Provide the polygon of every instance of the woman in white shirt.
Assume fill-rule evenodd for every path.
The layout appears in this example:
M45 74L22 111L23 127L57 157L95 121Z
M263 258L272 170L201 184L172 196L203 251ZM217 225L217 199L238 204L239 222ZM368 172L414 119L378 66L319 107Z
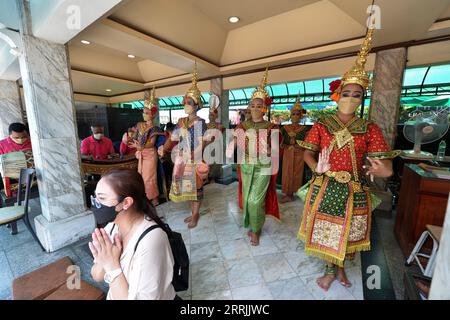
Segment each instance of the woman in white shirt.
M171 300L178 298L172 284L174 260L166 231L166 227L158 216L155 209L146 197L144 183L140 174L132 170L115 170L104 176L98 183L95 191L96 197L91 197L92 209L98 225L106 225L106 228L97 228L92 235L92 242L88 243L94 258L94 264L91 270L91 274L95 281L106 281L110 286L107 296L109 300L123 300L127 299L146 300ZM160 226L144 236L136 247L138 240L146 229L156 224Z

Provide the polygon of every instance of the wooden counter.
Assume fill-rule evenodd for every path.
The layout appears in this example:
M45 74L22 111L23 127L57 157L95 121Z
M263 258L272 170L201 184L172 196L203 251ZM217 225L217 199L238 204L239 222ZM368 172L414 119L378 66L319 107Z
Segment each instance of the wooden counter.
M130 156L125 156L124 158L120 159L104 160L98 161L82 159L82 169L84 174L92 174L103 175L114 169L129 169L138 170L138 161L134 155Z
M409 256L414 246L425 228L427 224L442 226L444 220L450 189L450 180L437 178L433 173L425 171L414 164L405 164L401 185L397 215L394 231L404 255Z

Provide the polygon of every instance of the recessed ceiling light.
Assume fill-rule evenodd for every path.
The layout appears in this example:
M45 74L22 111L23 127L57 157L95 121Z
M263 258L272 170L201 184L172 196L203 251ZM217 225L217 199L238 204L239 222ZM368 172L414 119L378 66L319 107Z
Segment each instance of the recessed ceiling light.
M92 42L85 40L81 40L81 43L88 45Z
M134 59L135 57L135 55L129 54L128 53L128 57L131 59Z
M231 23L235 23L239 22L240 18L236 16L232 16L228 18L228 21Z
M113 90L110 89L106 89L106 92L111 92Z

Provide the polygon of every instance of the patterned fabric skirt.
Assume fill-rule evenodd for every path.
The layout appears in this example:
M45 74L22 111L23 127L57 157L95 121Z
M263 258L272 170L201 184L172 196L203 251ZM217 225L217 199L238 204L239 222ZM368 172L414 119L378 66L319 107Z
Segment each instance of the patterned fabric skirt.
M159 193L157 172L158 158L157 152L155 148L145 148L144 150L136 152L136 157L138 160L138 171L141 175L143 179L145 187L145 192L148 199L150 200L158 198Z
M252 232L257 233L262 229L265 221L265 205L267 189L270 183L271 175L266 174L266 168L261 165L247 164L241 164L240 166L242 183L242 197L244 220L244 228L250 228Z
M287 195L292 194L300 188L303 178L304 162L303 157L305 151L294 148L295 147L289 148L290 147L283 149L282 175L282 192Z
M354 191L353 182L341 183L332 178L325 176L320 176L312 179L307 186L302 187L299 191L299 197L302 189L307 189L302 220L298 234L299 239L305 241L305 253L319 257L329 262L343 266L346 256L350 256L357 251L365 251L370 250L370 236L372 205L371 193L364 187L361 192Z
M170 200L177 203L179 202L192 201L199 201L203 199L203 182L202 178L199 174L197 169L198 165L193 163L182 163L176 162L174 165L172 180L169 196Z

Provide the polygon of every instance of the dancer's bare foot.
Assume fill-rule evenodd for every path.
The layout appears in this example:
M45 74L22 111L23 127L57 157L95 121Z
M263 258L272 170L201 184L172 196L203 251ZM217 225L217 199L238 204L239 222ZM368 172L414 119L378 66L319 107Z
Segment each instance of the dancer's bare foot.
M336 278L336 271L335 267L332 267L326 266L325 274L321 277L319 277L316 281L317 285L325 291L328 291L332 283Z
M159 201L156 197L156 199L153 199L152 202L153 206L155 207L159 205Z
M191 222L192 218L192 216L189 216L184 219L184 223L187 223Z
M348 279L345 272L344 268L338 267L337 274L338 281L341 282L339 283L345 287L349 288L353 285L352 284Z
M258 246L259 244L260 235L259 233L255 233L250 231L250 244L253 246Z
M251 238L252 234L251 230L250 229L247 233L248 237Z
M196 227L199 219L200 218L200 214L198 213L194 214L193 214L189 223L188 224L188 228L190 228L191 229Z

